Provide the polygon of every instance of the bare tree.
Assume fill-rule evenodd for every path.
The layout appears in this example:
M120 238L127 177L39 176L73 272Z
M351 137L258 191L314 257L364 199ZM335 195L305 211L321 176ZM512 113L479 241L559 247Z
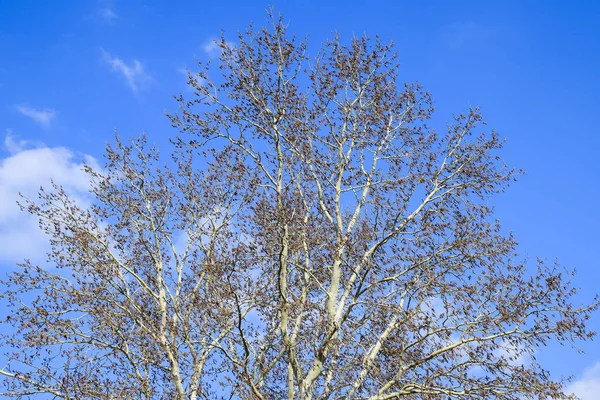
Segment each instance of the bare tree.
M143 137L127 147L119 142L116 149L108 149L106 171L89 171L96 203L89 209L80 208L59 186L52 192L41 191L39 203L27 201L24 207L39 218L42 228L50 235L53 248L48 259L56 269L42 269L27 262L3 284L5 297L13 308L5 321L12 324L13 331L2 339L13 351L7 354L8 361L0 373L8 378L4 395L20 398L36 393L48 393L60 398L128 399L187 398L210 397L204 385L207 373L218 374L211 362L210 353L232 329L232 308L227 302L231 288L227 278L231 273L229 260L236 257L235 234L227 225L252 197L252 182L240 179L240 165L234 158L222 159L200 172L193 170L193 157L188 150L179 152L176 171L157 168L158 153L153 149L147 150Z
M346 46L337 36L310 59L305 44L288 35L281 18L268 27L241 33L235 48L222 39L218 71L207 65L188 79L195 92L190 100L179 96L180 112L169 117L183 135L175 139L174 161L159 169L157 151L147 149L144 138L109 150L105 171L89 171L96 201L90 209L79 208L59 186L25 205L51 237L53 250L49 257L56 269L42 269L27 262L3 284L11 312L6 319L13 331L3 339L9 361L0 371L5 383L5 397L26 398L42 392L60 398L128 399L187 398L296 399L571 399L534 358L536 349L550 342L567 343L593 338L585 323L599 303L576 307L567 269L540 261L534 271L516 256L513 236L503 234L487 203L491 195L503 191L516 175L497 156L503 144L495 132L486 131L477 108L456 117L443 135L425 125L433 110L430 95L417 84L399 84L397 58L391 45L356 37Z

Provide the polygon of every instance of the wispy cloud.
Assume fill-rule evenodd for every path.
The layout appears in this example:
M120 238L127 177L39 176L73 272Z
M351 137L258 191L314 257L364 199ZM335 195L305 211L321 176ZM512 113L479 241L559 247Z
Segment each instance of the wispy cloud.
M499 344L499 348L495 351L495 355L502 358L506 361L511 365L516 366L526 366L530 365L532 361L530 353L527 348L521 345L517 345L513 344L506 340L504 340Z
M581 377L570 384L566 389L566 393L573 393L582 400L593 400L598 399L598 395L600 392L600 362L598 362L593 366L585 370Z
M111 22L119 18L118 14L111 8L111 7L108 6L98 9L98 16L105 20L109 22Z
M187 68L183 67L185 68L179 68L178 67L177 72L185 77L185 83L189 82L190 78L195 79L199 87L200 86L204 86L206 82L206 80L198 75L192 72ZM187 86L188 90L193 91L194 87L188 84Z
M98 7L96 11L96 16L105 21L106 22L111 23L120 17L115 10L114 3L116 2L113 0L98 0Z
M39 142L26 140L21 139L13 134L13 130L9 128L5 132L5 137L3 147L9 154L15 154L20 152L28 148L42 147L44 145Z
M211 38L205 42L201 47L207 56L211 58L215 58L219 56L222 52L221 43L220 45L221 40L219 39ZM230 48L235 48L235 44L231 42L226 41L224 45Z
M150 76L145 72L142 64L139 60L135 59L129 64L124 61L120 58L111 56L112 55L103 49L103 58L106 63L111 66L112 70L123 76L131 89L136 92L147 82L150 80Z
M45 127L49 127L56 115L56 111L52 109L47 108L41 109L36 109L28 106L22 105L18 105L16 108L18 112L25 116L29 117L37 123Z
M15 263L27 258L35 262L43 262L49 247L48 239L39 228L37 220L29 214L21 212L17 203L21 195L34 199L41 185L49 186L51 180L62 186L79 205L86 206L91 202L89 193L90 183L88 175L82 170L84 163L99 169L98 163L90 156L78 154L64 147L51 147L18 138L8 129L2 146L9 151L9 155L0 159L0 228L0 265L4 262Z

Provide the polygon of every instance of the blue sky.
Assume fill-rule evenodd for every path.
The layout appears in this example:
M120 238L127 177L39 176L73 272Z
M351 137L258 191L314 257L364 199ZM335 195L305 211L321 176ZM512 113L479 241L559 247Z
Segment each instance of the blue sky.
M441 130L453 114L479 104L487 122L509 140L503 155L508 164L527 171L511 189L494 200L499 220L519 239L521 255L533 261L538 256L577 268L576 285L582 288L582 302L599 290L600 272L596 255L598 248L600 131L596 118L600 111L600 29L600 3L593 1L508 1L496 2L466 1L274 1L103 1L63 0L59 2L23 0L0 0L0 134L4 144L0 152L0 246L0 270L9 271L15 262L25 257L43 259L44 239L35 233L35 224L16 212L14 200L18 191L31 194L51 177L64 184L85 202L85 177L78 171L83 160L101 159L105 143L112 140L114 129L127 138L148 130L150 140L163 145L168 137L175 134L163 112L177 109L172 95L186 91L184 68L211 57L211 42L223 29L227 38L235 42L236 29L243 29L253 20L258 26L266 21L265 9L273 4L298 36L308 35L313 51L336 31L344 38L365 33L395 41L400 55L402 80L419 81L433 94L437 109L434 125ZM552 347L537 354L556 376L575 375L579 382L573 386L584 399L600 390L600 345L598 340L583 346L587 354ZM600 314L590 324L600 331Z

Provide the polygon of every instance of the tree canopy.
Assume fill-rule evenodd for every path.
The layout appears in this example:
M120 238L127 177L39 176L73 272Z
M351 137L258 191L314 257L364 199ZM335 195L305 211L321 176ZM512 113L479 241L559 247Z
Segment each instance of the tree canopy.
M516 253L516 239L503 233L488 200L506 188L519 172L507 167L499 156L503 141L485 125L477 107L454 117L442 134L426 124L434 111L431 95L418 84L401 84L397 56L392 46L361 36L347 42L336 36L311 57L306 42L291 36L282 20L273 18L270 26L241 32L235 45L221 38L219 60L188 73L193 96L178 96L179 111L168 116L178 130L171 161L165 163L143 137L108 147L104 170L88 169L95 201L91 207L82 207L59 186L41 191L39 200L25 200L22 207L39 218L52 243L48 269L26 262L1 285L10 309L4 321L12 330L1 338L8 362L0 368L4 397L27 398L45 394L64 399L419 399L567 399L562 381L556 381L536 360L534 351L550 342L570 344L593 337L585 322L598 306L597 298L588 305L577 305L570 270L541 260L529 267Z

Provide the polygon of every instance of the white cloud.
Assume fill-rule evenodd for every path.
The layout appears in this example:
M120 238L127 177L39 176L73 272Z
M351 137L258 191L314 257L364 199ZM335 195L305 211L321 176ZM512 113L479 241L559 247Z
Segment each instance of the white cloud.
M20 210L17 202L20 198L20 194L31 199L35 199L40 186L48 187L51 180L65 188L75 201L82 205L89 205L89 196L88 192L90 184L87 174L82 170L84 162L98 168L97 162L91 156L79 155L64 147L32 146L31 142L19 140L8 130L4 142L4 147L10 154L0 159L0 244L0 262L5 264L19 262L26 258L39 262L43 261L49 248L48 240L39 228L36 218Z
M49 127L56 114L55 110L47 108L43 109L37 109L22 105L17 106L17 111L23 115L29 117L37 123L45 127Z
M116 13L114 5L115 5L115 0L97 0L97 4L98 8L96 10L96 16L108 23L112 23L120 16Z
M190 71L186 68L178 68L177 71L179 73L185 77L185 82L187 83L188 82L190 77L189 74ZM207 81L203 78L192 72L192 77L194 77L197 81L199 86L204 86L206 82ZM187 85L187 89L191 91L195 90L194 89L191 85Z
M439 296L432 296L425 299L421 305L421 310L428 314L433 314L436 318L441 314L445 314L447 310L443 301Z
M27 148L38 147L43 147L42 143L38 141L34 141L24 140L17 137L13 135L13 130L9 128L10 129L6 129L6 134L3 148L11 154L17 153Z
M600 362L598 362L593 366L585 370L581 377L569 385L566 389L566 393L573 393L582 400L597 400L600 393Z
M205 42L202 46L202 50L206 53L209 58L216 58L221 54L222 50L220 44L220 39L211 38ZM225 45L230 48L235 48L235 45L231 42L225 41Z
M119 17L114 10L110 7L106 6L107 7L103 7L98 10L98 15L105 20L111 22L119 18Z
M145 73L142 63L139 60L135 59L129 64L128 64L118 57L113 57L103 49L103 59L111 66L112 70L120 74L124 77L131 89L135 92L137 92L141 86L150 80L150 76Z
M510 365L517 366L526 366L530 365L532 361L531 356L525 347L518 345L513 344L506 340L499 343L499 348L495 352L496 356L504 358Z

